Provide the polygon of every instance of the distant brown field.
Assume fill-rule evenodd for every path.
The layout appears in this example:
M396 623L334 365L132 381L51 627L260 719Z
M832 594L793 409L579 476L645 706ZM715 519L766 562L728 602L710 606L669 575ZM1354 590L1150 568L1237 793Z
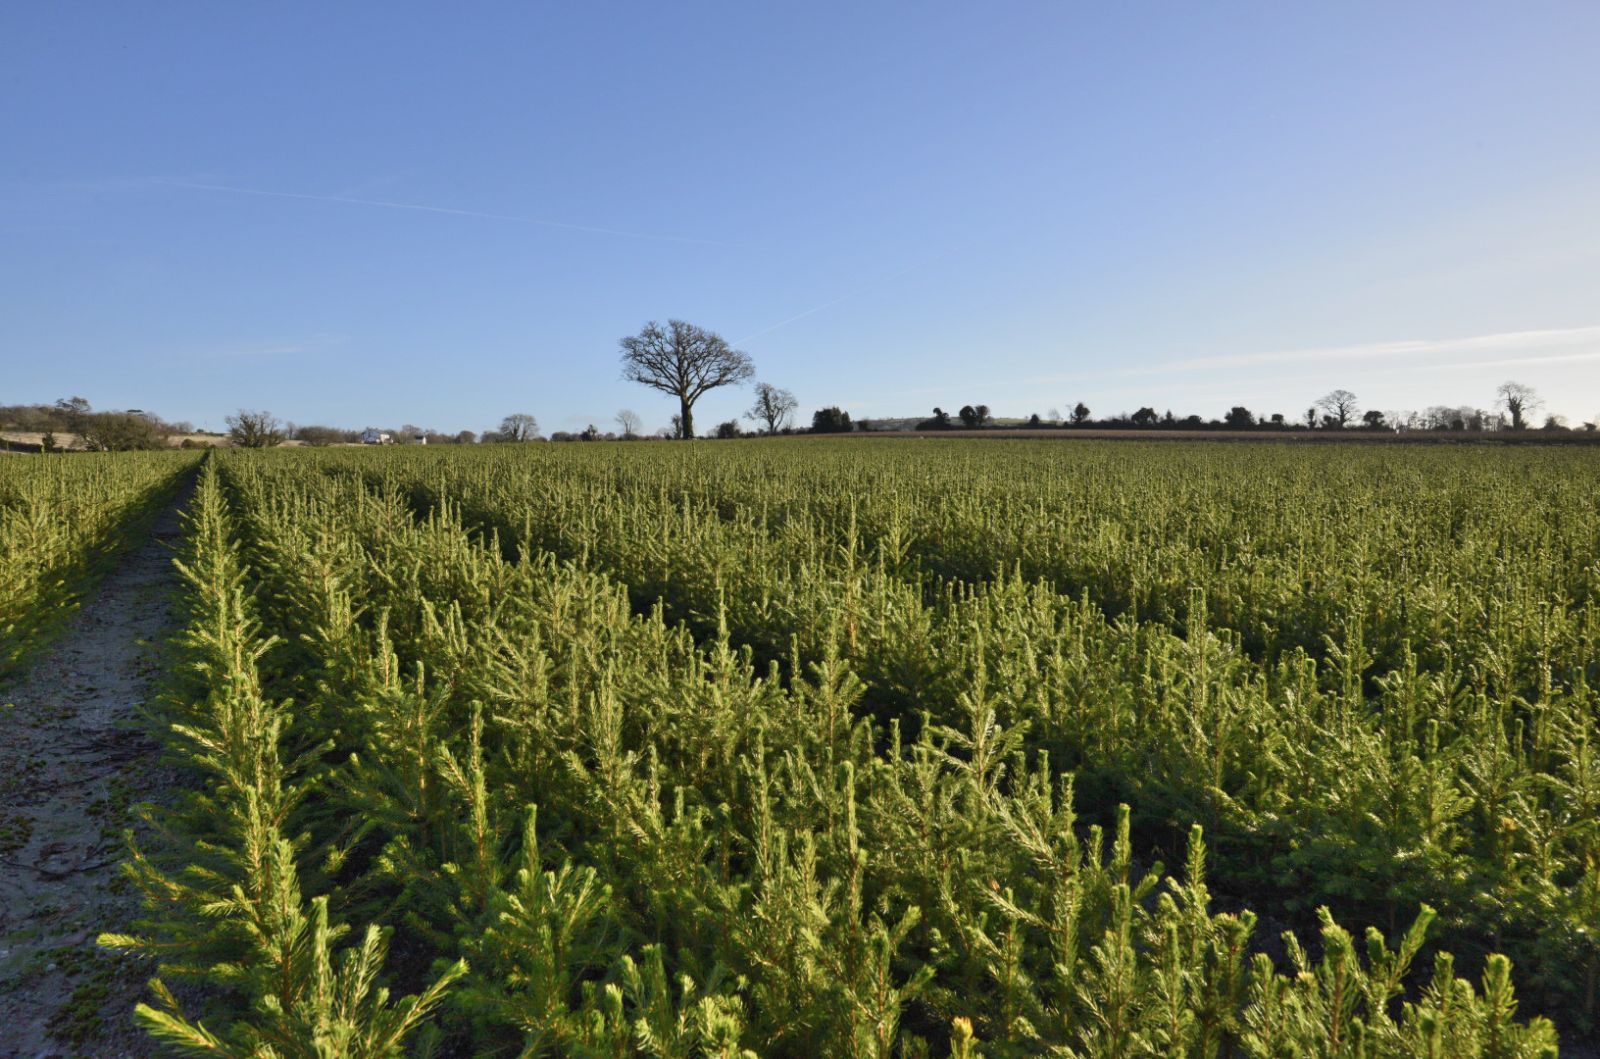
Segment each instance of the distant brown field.
M1280 442L1315 444L1340 443L1414 444L1519 444L1600 445L1600 432L1546 431L1416 431L1401 433L1360 429L1303 431L1281 430L1158 430L1095 428L1043 428L1003 427L974 430L958 429L937 431L887 430L836 436L900 438L912 437L994 439L1171 441Z
M15 451L17 447L36 449L43 445L43 432L13 431L0 431L0 450ZM170 435L167 440L168 447L180 448L185 441L191 441L196 445L204 445L216 447L226 447L232 444L226 435L198 433ZM79 435L58 431L55 436L58 449L65 451L81 451L85 448Z

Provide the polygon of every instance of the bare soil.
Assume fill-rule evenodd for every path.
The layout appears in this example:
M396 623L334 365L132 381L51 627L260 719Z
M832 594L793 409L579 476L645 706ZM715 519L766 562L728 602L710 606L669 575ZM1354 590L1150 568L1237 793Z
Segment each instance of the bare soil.
M131 804L161 799L179 780L160 760L159 746L136 721L139 707L157 692L158 646L170 630L175 577L171 561L181 500L156 519L139 546L124 554L25 674L0 689L0 1057L152 1056L157 1050L130 1019L153 971L145 957L101 950L94 940L101 931L128 931L141 910L139 896L122 878L123 831L132 824Z
M883 430L824 436L855 438L949 438L1067 440L1263 442L1313 444L1391 444L1414 445L1464 444L1581 445L1600 446L1600 432L1578 431L1410 431L1401 433L1353 428L1342 430L1305 430L1153 429L1082 427L996 427L979 429L954 429L937 431Z

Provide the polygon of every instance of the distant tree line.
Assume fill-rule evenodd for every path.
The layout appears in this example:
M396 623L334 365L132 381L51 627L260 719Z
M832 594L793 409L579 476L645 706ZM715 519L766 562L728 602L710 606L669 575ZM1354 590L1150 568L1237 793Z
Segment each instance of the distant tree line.
M192 424L185 422L169 422L157 415L138 409L96 411L87 399L75 395L47 404L0 406L0 428L10 432L40 435L38 446L42 451L61 451L72 449L95 451L128 451L166 448L176 443L173 439L195 433Z
M754 425L747 431L738 417L720 422L704 436L719 439L797 434L833 434L911 429L924 432L1035 429L1266 432L1284 431L1455 432L1527 431L1535 429L1542 400L1533 388L1511 380L1499 386L1491 408L1437 405L1418 411L1363 410L1355 393L1341 388L1328 392L1292 419L1280 412L1263 415L1237 404L1211 420L1197 414L1180 416L1148 406L1100 418L1080 399L1064 415L1055 408L1020 419L997 419L985 402L963 404L953 413L937 405L926 419L859 421L838 404L815 409L806 428L794 424L799 404L794 394L767 381L755 382L753 402L741 417ZM632 409L620 409L613 418L617 430L602 430L592 422L582 431L556 431L545 438L534 415L522 412L505 415L497 426L478 434L470 430L446 433L408 423L394 429L355 429L281 422L269 412L242 409L226 418L229 444L257 449L292 442L312 446L356 444L452 444L684 439L694 438L694 405L705 392L750 381L755 373L752 359L712 332L677 319L664 327L651 321L636 335L619 340L624 377L675 397L678 407L669 424L645 434L643 418ZM48 451L72 448L111 451L212 443L222 435L198 436L189 422L170 422L142 410L95 411L84 397L74 396L50 404L0 406L0 430L39 435L40 442L7 442ZM1536 428L1553 434L1572 430L1562 416L1546 416ZM1583 432L1596 432L1596 420L1581 424Z
M721 421L701 436L717 440L800 434L835 434L912 428L917 431L1008 429L1090 429L1095 430L1272 432L1277 431L1458 432L1531 430L1542 401L1532 388L1509 381L1498 389L1495 409L1435 405L1422 411L1363 410L1355 393L1339 388L1313 402L1302 415L1292 418L1280 413L1259 415L1239 404L1212 419L1196 414L1180 416L1148 406L1098 419L1082 400L1073 404L1065 416L1055 409L1023 419L997 420L986 403L964 404L954 413L937 406L922 420L853 420L849 412L836 404L814 410L807 428L793 423L798 403L793 393L763 381L755 384L753 404L738 418ZM620 409L613 418L616 430L602 430L592 422L580 431L556 431L545 437L535 417L524 412L506 415L495 429L445 434L407 424L393 431L381 431L386 444L451 444L660 440L685 438L682 397L670 424L646 434L641 416L631 409ZM228 419L233 443L246 446L290 439L309 445L360 443L368 433L329 427L262 424L255 419L266 414L242 412ZM691 349L730 352L715 334L701 332ZM1558 432L1570 429L1561 417L1551 416L1537 429ZM673 331L657 328L658 336L670 350ZM676 321L680 335L692 326ZM691 391L688 423L697 394ZM1596 423L1588 422L1581 429L1594 432Z
M916 431L1003 429L1054 429L1224 431L1354 431L1387 432L1439 431L1470 432L1538 430L1560 432L1572 429L1562 416L1547 416L1536 427L1537 413L1544 403L1532 387L1510 381L1497 388L1495 405L1488 409L1466 406L1433 406L1421 411L1363 410L1355 393L1339 388L1314 401L1300 416L1291 418L1280 412L1260 415L1239 404L1211 420L1197 414L1180 416L1148 406L1097 419L1084 401L1077 402L1064 417L1056 408L1043 415L1035 413L1023 420L994 420L986 404L967 404L954 414L936 406L929 417L909 424ZM1580 425L1584 432L1596 432L1596 420Z

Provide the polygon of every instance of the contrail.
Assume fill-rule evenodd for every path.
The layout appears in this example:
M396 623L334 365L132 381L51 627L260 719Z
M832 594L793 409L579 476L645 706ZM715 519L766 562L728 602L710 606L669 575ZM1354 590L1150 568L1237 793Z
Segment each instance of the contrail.
M193 182L153 179L152 183L179 188L268 197L417 211L525 224L566 230L621 237L733 248L737 245L716 240L614 229L521 216L405 202L289 192Z
M733 345L738 346L789 325L799 320L865 294L903 276L932 264L955 252L956 248L951 248L880 278L821 304L801 312L734 341Z
M1336 347L1290 349L1266 352L1195 357L1150 364L1031 376L1012 381L1018 384L1036 385L1110 378L1132 378L1231 368L1334 364L1364 360L1413 361L1444 355L1483 352L1525 353L1492 361L1466 362L1462 365L1508 366L1591 359L1596 354L1586 351L1573 354L1550 353L1575 346L1584 347L1600 344L1600 324L1576 327L1539 329L1442 339L1410 339L1372 342ZM1438 370L1449 365L1435 365Z
M869 288L862 289L846 294L792 316L737 340L732 344L741 345L779 329L799 320L832 307L859 295Z
M1346 360L1422 357L1455 352L1529 350L1535 352L1548 348L1600 342L1600 326L1592 325L1571 328L1524 330L1445 339L1416 339L1372 342L1338 347L1296 349L1259 353L1192 358L1152 366L1141 370L1148 373L1301 362L1336 362Z
M928 395L981 386L1015 387L1130 380L1228 368L1285 366L1377 359L1392 361L1387 367L1398 371L1421 366L1435 372L1459 369L1545 365L1600 360L1600 349L1581 348L1600 345L1600 324L1579 327L1539 329L1442 339L1380 341L1347 346L1201 357L1123 367L1092 367L1077 371L1000 379L988 378L896 391L896 395ZM1519 349L1523 354L1483 360L1443 363L1427 360L1440 355L1503 352L1515 354ZM1581 347L1575 352L1561 352L1574 346Z
M1479 367L1517 367L1533 365L1558 364L1600 360L1600 350L1580 353L1504 359L1485 361L1472 361L1430 366L1431 370L1446 370Z

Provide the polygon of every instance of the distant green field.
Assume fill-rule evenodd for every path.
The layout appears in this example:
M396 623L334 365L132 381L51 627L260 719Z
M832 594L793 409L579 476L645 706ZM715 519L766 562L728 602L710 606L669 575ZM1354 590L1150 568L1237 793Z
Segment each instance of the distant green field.
M202 791L172 817L173 842L135 865L153 908L148 930L110 943L155 946L171 975L207 978L210 1008L146 1010L153 1030L195 1046L310 1055L321 1038L377 1042L335 1054L761 1056L1537 1056L1595 1032L1600 923L1600 456L1593 449L1250 445L885 439L213 453L203 469L184 553L188 620L175 661L171 746L196 769Z

